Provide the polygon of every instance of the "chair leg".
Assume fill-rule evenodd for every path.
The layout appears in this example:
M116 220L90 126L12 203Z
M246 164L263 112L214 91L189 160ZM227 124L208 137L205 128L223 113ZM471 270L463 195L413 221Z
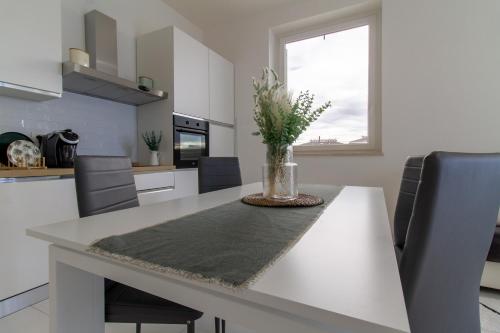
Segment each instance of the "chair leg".
M215 333L220 333L220 319L217 317L215 317Z
M216 317L215 318L215 332L218 333L225 333L225 320L223 319L221 320L220 318ZM222 331L221 329L222 327Z
M188 321L187 324L187 333L195 333L195 322L193 321Z
M141 323L136 323L136 333L141 333Z

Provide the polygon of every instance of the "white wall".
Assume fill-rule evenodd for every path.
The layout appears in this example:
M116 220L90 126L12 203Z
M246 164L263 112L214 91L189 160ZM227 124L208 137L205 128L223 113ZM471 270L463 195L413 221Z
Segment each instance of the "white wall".
M203 41L203 31L160 0L62 0L62 43L63 61L69 60L68 49L72 47L85 49L84 18L84 14L95 9L117 20L118 50L118 72L120 77L135 81L136 75L135 38L140 35L172 25L175 25L198 40Z
M383 156L298 157L300 182L307 182L377 186L384 186L390 215L393 213L405 156L439 150L479 152L500 151L500 95L499 91L500 73L500 41L497 34L500 29L500 0L418 0L382 0L382 120ZM251 77L260 75L261 68L269 64L269 29L293 21L362 3L360 0L304 0L248 19L212 29L204 33L206 44L235 63L236 89L237 141L243 176L246 183L260 180L260 167L264 159L264 148L259 139L250 135L255 128L252 118L253 110Z

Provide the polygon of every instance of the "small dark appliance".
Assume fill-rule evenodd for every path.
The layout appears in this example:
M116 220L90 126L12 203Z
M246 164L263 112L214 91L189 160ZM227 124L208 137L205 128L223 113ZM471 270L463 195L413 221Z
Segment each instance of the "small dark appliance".
M74 164L74 159L76 155L77 144L79 143L79 136L70 129L59 131L55 131L51 133L37 137L40 143L40 148L43 156L45 157L46 165L52 168L72 168Z
M174 163L177 168L196 168L198 165L198 160L200 157L209 156L209 121L177 115L173 115L173 121Z

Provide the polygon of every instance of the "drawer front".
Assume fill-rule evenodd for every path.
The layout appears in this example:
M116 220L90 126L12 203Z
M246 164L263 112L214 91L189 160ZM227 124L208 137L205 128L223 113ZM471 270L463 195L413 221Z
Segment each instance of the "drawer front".
M174 188L164 188L164 189L139 192L138 195L140 206L143 206L167 201L172 200L177 198L176 194L177 194Z
M158 172L158 173L137 174L135 177L136 188L138 192L151 190L156 189L172 188L175 184L175 172Z

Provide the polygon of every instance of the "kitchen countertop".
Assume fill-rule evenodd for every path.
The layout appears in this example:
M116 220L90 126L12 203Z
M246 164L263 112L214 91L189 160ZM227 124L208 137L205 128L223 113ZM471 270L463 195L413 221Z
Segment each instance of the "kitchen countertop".
M75 173L73 168L48 168L46 169L22 169L18 170L14 169L6 170L0 170L0 178L11 178L34 177L61 176L71 176ZM134 173L143 173L158 172L175 170L175 165L162 165L160 166L147 166L133 167Z

